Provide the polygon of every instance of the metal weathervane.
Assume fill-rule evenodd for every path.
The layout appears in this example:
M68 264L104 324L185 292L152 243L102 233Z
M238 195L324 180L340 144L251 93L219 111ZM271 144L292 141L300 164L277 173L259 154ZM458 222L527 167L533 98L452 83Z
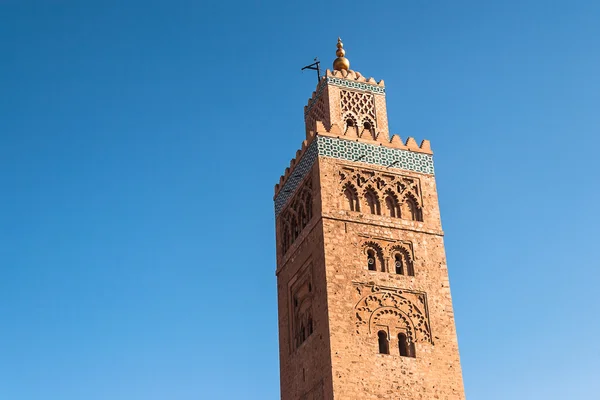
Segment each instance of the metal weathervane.
M311 64L306 66L301 69L302 71L307 69L312 70L316 70L317 72L317 77L318 83L320 80L320 62L316 56L314 59L315 62Z

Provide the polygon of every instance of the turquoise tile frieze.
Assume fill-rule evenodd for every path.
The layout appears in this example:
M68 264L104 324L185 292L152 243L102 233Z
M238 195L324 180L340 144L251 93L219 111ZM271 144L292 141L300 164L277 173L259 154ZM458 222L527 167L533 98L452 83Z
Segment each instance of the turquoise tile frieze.
M348 88L357 89L374 93L379 94L385 94L385 88L371 84L349 80L332 77L326 77L326 79L320 82L317 88L315 98L310 101L304 114L307 115L321 95L326 85L328 84L340 87Z
M299 184L310 170L316 160L318 153L318 141L319 137L317 137L309 146L304 153L300 161L296 165L294 169L290 171L290 175L279 192L275 200L275 214L278 215L288 201L293 195Z
M376 165L401 169L428 174L434 174L433 161L432 155L391 148L348 140L330 137L318 136L319 156L329 157L351 161L357 161Z
M284 207L308 172L311 168L318 156L329 157L342 160L353 161L428 174L434 174L433 157L429 154L418 153L400 149L395 149L382 146L331 137L317 136L305 152L275 199L275 211L276 217Z
M326 79L327 83L333 85L342 87L362 90L371 92L377 94L385 94L385 88L371 84L351 80L343 79L332 77L327 77Z

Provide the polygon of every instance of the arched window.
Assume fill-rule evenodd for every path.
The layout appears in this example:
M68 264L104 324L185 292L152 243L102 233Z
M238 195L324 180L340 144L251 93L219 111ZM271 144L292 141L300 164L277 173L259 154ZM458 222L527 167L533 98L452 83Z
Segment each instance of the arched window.
M365 193L365 198L371 214L378 215L380 215L380 206L379 201L376 194L375 193L372 189L368 189Z
M406 357L410 357L415 358L416 356L415 346L414 342L410 341L410 340L405 333L399 333L398 338L400 356Z
M411 196L407 196L404 201L403 208L403 215L414 221L418 221L423 222L421 210L418 205L415 199Z
M380 330L377 335L378 335L378 339L379 353L382 354L389 354L389 343L386 331Z
M392 194L388 194L385 199L386 207L387 207L388 215L391 217L399 218L401 214L400 213L400 208L397 200Z
M367 262L368 270L374 271L378 270L376 265L377 261L377 258L375 254L375 251L371 249L370 248L367 252Z
M300 223L300 231L306 226L307 222L307 216L304 207L301 205L300 204L300 209L298 210Z
M307 191L305 195L304 202L304 207L306 212L307 222L311 220L312 218L312 198L311 193Z
M344 195L346 198L347 202L347 206L350 211L360 211L360 209L357 192L356 191L351 185L347 185L344 191Z
M347 118L346 121L346 126L349 127L354 127L355 125L355 124L352 118Z
M367 131L370 135L373 140L377 139L376 138L376 134L375 132L373 123L368 119L366 119L362 121L363 133L362 132L363 138L365 134L364 131Z
M291 243L293 243L295 241L299 234L300 229L299 228L298 224L298 220L296 216L293 216L291 220L291 229L292 233L291 238Z
M397 274L403 275L404 273L404 264L402 259L402 255L400 253L396 253L394 257L394 262L396 275Z

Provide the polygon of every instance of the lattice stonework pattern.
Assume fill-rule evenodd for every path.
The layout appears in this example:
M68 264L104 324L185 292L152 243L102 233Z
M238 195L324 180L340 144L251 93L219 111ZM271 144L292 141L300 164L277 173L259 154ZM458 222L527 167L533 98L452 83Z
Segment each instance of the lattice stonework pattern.
M344 115L349 112L361 119L366 116L370 118L372 122L375 121L375 102L372 94L352 91L342 90L340 94L340 103L343 116Z
M275 213L277 217L285 205L295 192L299 184L310 170L318 155L349 161L358 161L363 163L388 167L434 175L433 159L432 155L391 148L324 136L317 136L305 152L301 159L297 164L275 199Z

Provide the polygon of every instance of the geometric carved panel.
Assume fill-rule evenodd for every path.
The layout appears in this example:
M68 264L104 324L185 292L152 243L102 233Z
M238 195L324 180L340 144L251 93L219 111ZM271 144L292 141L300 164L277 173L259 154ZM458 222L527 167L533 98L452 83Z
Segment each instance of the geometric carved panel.
M382 327L387 327L396 333L404 332L411 342L428 342L433 344L427 304L426 293L374 285L372 284L353 282L360 299L355 305L357 333L365 332L369 334L376 331Z

